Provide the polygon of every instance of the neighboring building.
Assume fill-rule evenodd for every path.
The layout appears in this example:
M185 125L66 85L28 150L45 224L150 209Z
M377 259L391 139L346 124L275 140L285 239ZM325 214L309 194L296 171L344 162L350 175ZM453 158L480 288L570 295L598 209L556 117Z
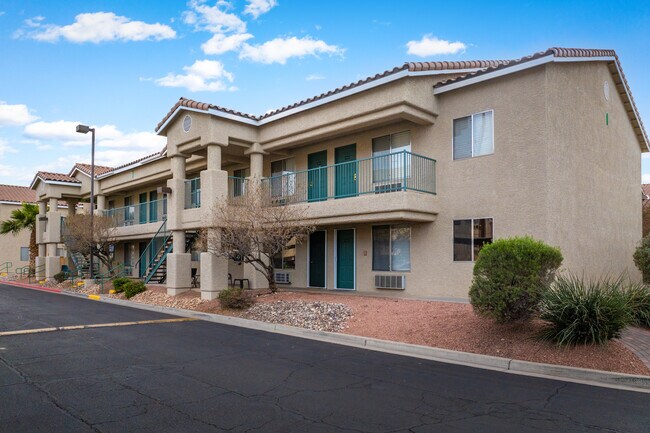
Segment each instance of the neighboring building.
M650 232L650 184L643 184L642 187L642 225L642 229L643 237L647 236Z
M0 235L0 272L5 272L6 270L12 270L29 265L29 252L30 232L26 230L14 236L13 234ZM10 220L12 211L21 207L23 202L30 203L36 203L36 193L28 187L12 185L0 185L0 221ZM9 269L4 264L8 262L12 265Z
M319 228L306 243L288 246L286 254L275 259L278 281L290 282L292 288L313 287L374 293L394 287L404 290L392 293L414 296L466 297L476 256L484 243L503 236L530 235L561 248L566 269L591 277L624 272L639 277L631 256L641 235L641 204L638 199L642 152L648 152L648 141L615 51L553 48L516 61L414 62L260 116L181 98L155 129L168 140L165 150L120 167L101 169L96 178L97 210L117 219L120 241L115 252L117 261L133 267L133 275L151 275L160 262L157 279L164 280L171 295L190 288L191 267L200 269L202 296L210 298L227 285L227 275L250 279L254 288L265 285L263 279L251 268L191 250L189 238L212 218L210 210L223 193L234 199L251 181L265 184L276 205L306 206L307 218ZM87 167L76 165L69 174L38 173L32 184L48 222L39 231L40 263L46 263L48 278L58 269L54 244L60 241L60 214L46 213L46 201L53 210L59 200L75 201L88 198L90 181Z

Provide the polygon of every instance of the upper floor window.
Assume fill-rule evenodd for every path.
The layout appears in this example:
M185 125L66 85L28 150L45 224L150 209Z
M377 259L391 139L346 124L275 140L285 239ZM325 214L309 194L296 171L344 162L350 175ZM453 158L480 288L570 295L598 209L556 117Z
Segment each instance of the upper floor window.
M373 183L386 182L385 188L394 187L398 189L403 185L390 182L399 182L410 175L410 154L404 153L411 151L410 131L406 131L375 138L372 141L372 147Z
M481 218L479 219L473 219L455 220L453 229L454 249L454 261L474 261L484 245L492 242L493 238L493 218Z
M493 127L493 110L471 115L453 120L453 159L455 160L491 154L494 152Z
M281 197L292 196L295 192L295 158L289 158L271 162L271 197Z
M242 196L245 192L246 178L250 177L250 168L243 168L245 169L233 170L233 196L236 197Z

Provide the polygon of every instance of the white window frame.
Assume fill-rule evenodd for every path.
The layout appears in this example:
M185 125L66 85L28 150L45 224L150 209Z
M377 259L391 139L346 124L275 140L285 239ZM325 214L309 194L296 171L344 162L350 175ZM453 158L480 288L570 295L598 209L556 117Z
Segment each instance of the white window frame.
M475 220L488 219L492 219L492 236L493 242L496 237L495 232L495 219L490 216L483 216L485 217L465 218L460 217L458 218L453 218L452 221L451 242L452 244L451 258L453 263L472 263L475 261L474 252L474 235L473 228ZM472 229L471 234L471 251L472 259L468 261L466 260L454 260L454 234L453 225L455 221L461 221L463 220L470 220Z
M30 248L28 247L20 247L20 261L24 262L28 262L29 260L30 252ZM27 252L27 259L25 260L23 260L23 250L26 250Z
M412 250L412 225L407 223L405 224L376 224L372 225L371 230L371 250L372 254L371 260L371 268L372 272L396 272L398 273L411 272L412 266L411 254ZM393 226L398 226L401 225L408 226L409 230L409 270L393 270L392 257L392 234ZM383 226L389 226L389 270L378 270L374 269L374 262L373 264L372 259L374 256L374 227L380 227Z
M495 118L494 109L486 110L465 115L458 117L452 119L451 131L452 157L452 161L458 161L485 156L493 155L495 151L494 129L495 122ZM474 155L474 137L473 120L473 116L481 114L487 113L492 112L492 152L480 155ZM471 117L471 149L472 153L470 157L461 158L455 159L454 139L454 124L455 120L461 119L467 117Z
M289 156L291 157L282 158L271 162L271 168L273 163L281 161L294 160L294 171L290 171L284 170L278 174L279 173L274 174L271 170L271 176L269 177L271 186L271 196L275 199L280 199L294 196L296 192L296 160L295 156ZM279 195L273 195L273 185L274 175L276 179L280 177L281 187L281 191ZM286 166L286 162L282 165Z

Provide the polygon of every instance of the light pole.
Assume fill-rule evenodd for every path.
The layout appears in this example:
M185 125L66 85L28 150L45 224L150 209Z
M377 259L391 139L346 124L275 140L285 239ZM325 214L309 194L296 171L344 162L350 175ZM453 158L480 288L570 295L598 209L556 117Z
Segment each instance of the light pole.
M94 204L95 200L94 193L94 184L95 180L94 173L95 163L94 165L95 151L95 128L91 128L86 125L79 124L76 128L77 133L87 134L88 132L92 132L91 159L91 176L90 199L90 207L91 211L90 215L91 237L90 266L90 279L93 279L94 263L93 255L94 245Z

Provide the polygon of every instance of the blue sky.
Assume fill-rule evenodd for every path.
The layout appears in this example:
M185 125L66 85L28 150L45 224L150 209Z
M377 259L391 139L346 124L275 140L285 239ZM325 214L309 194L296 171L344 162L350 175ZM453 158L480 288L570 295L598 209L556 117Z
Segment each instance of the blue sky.
M555 46L616 49L643 119L650 126L650 20L650 2L594 2L548 1L484 2L384 1L215 0L167 1L38 1L0 0L0 183L29 184L36 170L67 171L75 161L89 161L89 137L73 133L76 122L98 126L98 162L114 166L163 148L164 140L152 133L156 124L182 95L257 115L402 64L406 60L513 59ZM650 159L643 158L644 177L650 183Z

